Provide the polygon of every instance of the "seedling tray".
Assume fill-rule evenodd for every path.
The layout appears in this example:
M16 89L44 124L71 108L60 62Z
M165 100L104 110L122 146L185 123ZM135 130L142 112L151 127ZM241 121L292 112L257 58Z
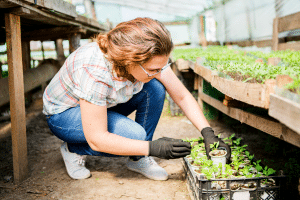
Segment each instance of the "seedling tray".
M281 200L282 189L285 181L286 176L275 176L248 178L243 178L221 179L212 179L208 180L196 175L191 165L187 159L183 157L183 164L186 177L187 181L187 186L190 192L190 195L193 200L230 200L241 199L245 200L249 199L254 200ZM235 190L231 189L230 185L235 184L243 185L243 184L252 183L256 183L256 188L242 188ZM275 182L275 186L262 187L261 183L262 179L273 179ZM224 185L221 189L214 188L214 185L217 183Z

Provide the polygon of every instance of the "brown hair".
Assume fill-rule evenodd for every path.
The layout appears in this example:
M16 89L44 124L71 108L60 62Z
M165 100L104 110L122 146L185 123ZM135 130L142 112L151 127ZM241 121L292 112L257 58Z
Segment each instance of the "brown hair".
M128 67L135 64L141 64L150 60L153 56L168 55L170 54L173 48L172 40L169 32L161 22L148 18L137 18L130 21L120 23L106 34L102 35L100 33L97 37L97 42L99 46L102 51L113 64L113 67L118 77L123 77L133 81L133 77L128 73Z

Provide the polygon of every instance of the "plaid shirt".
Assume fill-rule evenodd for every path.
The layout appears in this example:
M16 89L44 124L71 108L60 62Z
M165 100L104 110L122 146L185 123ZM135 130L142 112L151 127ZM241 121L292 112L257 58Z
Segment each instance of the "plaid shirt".
M60 113L72 107L75 107L79 105L79 100L83 99L96 105L103 106L112 107L120 103L127 102L135 94L141 91L143 87L143 83L139 81L131 82L125 79L115 79L116 75L112 70L112 66L104 56L97 43L93 42L94 43L89 43L79 48L69 56L59 71L53 78L47 87L43 95L43 113L46 115L51 115Z

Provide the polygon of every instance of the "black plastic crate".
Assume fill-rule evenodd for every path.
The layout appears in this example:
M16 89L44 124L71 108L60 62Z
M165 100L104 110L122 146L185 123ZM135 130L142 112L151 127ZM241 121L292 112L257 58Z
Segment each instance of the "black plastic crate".
M283 199L281 196L283 187L285 180L286 176L274 176L251 178L245 178L223 179L209 179L211 180L204 179L196 175L190 164L186 158L183 158L183 163L184 169L186 176L188 188L190 192L190 196L195 200L234 200L233 197L241 196L244 195L244 199L259 200L278 200ZM230 186L233 184L239 185L246 184L251 182L256 184L256 187L252 189L244 189L232 190ZM275 186L262 187L260 181L264 179L273 179L275 182ZM217 189L213 186L220 182L223 186L220 190L220 188Z

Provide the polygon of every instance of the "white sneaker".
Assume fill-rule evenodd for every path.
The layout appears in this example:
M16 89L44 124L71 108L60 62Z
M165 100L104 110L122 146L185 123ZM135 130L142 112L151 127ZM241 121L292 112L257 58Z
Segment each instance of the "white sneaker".
M167 180L168 178L168 173L163 168L158 165L152 157L149 157L147 156L142 158L137 161L134 161L129 158L126 164L126 165L129 170L137 172L142 174L150 179L157 180Z
M69 152L66 141L61 146L61 152L66 168L68 173L71 178L76 179L85 179L91 176L90 172L85 166L85 162L86 156L73 153Z

